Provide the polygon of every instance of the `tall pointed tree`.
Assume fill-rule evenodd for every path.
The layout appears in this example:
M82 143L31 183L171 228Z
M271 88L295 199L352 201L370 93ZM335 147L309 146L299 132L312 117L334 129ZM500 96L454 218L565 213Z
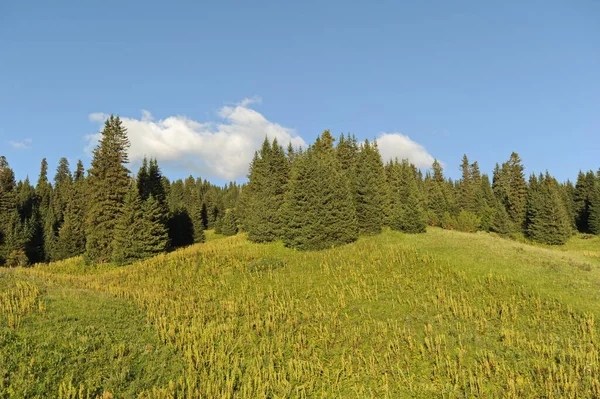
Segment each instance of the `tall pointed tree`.
M348 243L354 241L358 238L358 225L351 194L345 175L342 171L333 146L334 140L329 131L325 131L303 155L298 155L293 165L288 189L286 193L283 211L284 218L287 222L283 238L284 244L289 247L305 250L318 250Z
M372 146L367 139L359 150L357 161L358 167L354 173L355 181L353 185L354 189L354 201L359 228L362 233L369 234L376 234L380 232L385 222L385 218L388 198L387 193L387 186L385 170L376 143Z
M73 183L64 216L64 221L58 232L58 236L55 255L56 259L64 259L85 253L85 198L84 175L84 168L82 162L78 161Z
M89 207L86 213L86 261L90 263L100 263L109 261L112 255L112 243L115 226L121 215L124 198L129 188L129 171L125 166L128 162L127 151L130 145L126 129L119 117L111 115L106 121L99 144L93 152L93 158L88 178L88 199Z
M283 149L275 138L271 144L266 137L260 150L256 153L250 167L249 180L247 187L246 209L243 214L244 218L243 225L248 234L248 239L255 242L268 242L276 240L282 235L284 221L280 215L289 174L289 162Z

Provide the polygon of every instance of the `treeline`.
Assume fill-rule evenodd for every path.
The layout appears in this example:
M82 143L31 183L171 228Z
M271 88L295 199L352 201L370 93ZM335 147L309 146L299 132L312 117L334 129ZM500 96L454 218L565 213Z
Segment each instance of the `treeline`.
M336 146L330 133L326 131L307 150L288 148L286 152L276 141L266 141L251 163L248 185L243 190L236 209L238 223L252 241L263 242L282 240L286 246L301 249L321 249L354 241L361 234L376 234L385 226L408 233L423 233L427 225L469 232L481 230L506 235L521 235L537 242L556 245L565 243L575 232L600 234L600 172L580 173L575 185L568 181L562 185L548 173L525 177L522 161L516 153L512 153L508 161L495 167L492 177L481 173L477 162L470 162L466 154L461 162L462 177L457 182L445 177L440 163L436 160L425 174L406 160L392 160L384 164L375 143L358 143L355 137L341 135Z
M218 187L205 180L190 178L171 182L163 176L156 160L145 160L134 178L126 167L129 143L126 131L119 118L111 116L105 123L100 143L93 153L91 168L86 172L80 160L72 173L67 158L61 158L52 183L48 179L48 162L42 159L40 174L34 187L28 179L18 182L5 157L0 157L0 265L15 266L59 260L83 254L88 263L112 262L118 264L125 264L182 246L205 241L204 229L221 229L229 208L233 210L241 189L234 182L225 187ZM236 234L231 226L223 226L223 233Z
M193 177L172 182L163 176L155 159L145 160L135 176L126 168L129 143L126 131L118 117L111 116L105 123L100 143L94 151L90 169L86 172L80 160L73 174L66 158L60 160L52 184L48 178L48 164L44 158L36 185L32 186L28 179L18 182L4 157L0 157L0 264L11 266L58 260L83 254L86 262L125 264L176 248L204 241L206 228L230 236L243 229L252 242L282 241L286 246L303 250L319 250L355 241L360 234L378 234L385 226L408 233L423 233L427 225L469 232L481 230L506 235L520 235L541 243L562 244L575 233L600 234L600 172L580 172L575 185L569 181L560 183L548 173L526 177L521 159L514 152L504 164L497 164L491 178L465 155L461 163L462 177L456 181L445 177L441 164L437 161L424 173L406 160L382 161L376 142L358 142L354 136L341 135L337 142L327 130L308 148L283 147L275 140L266 140L251 162L247 184L240 186L232 182L223 188Z

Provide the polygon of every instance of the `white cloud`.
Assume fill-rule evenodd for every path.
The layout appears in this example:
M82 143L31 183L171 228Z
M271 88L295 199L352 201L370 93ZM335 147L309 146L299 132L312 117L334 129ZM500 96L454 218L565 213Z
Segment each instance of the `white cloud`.
M245 177L255 150L259 148L266 135L271 140L276 137L278 142L285 146L290 142L295 146L307 147L305 141L292 130L268 120L260 113L250 108L249 105L260 102L260 98L245 99L238 104L221 108L218 112L219 122L198 122L183 116L172 116L156 121L149 111L143 110L141 119L121 117L122 121L127 129L131 145L128 156L132 162L140 161L145 156L157 158L163 164L188 170L199 173L204 177L237 180ZM89 143L85 150L90 151L98 144L100 133L85 136ZM89 114L89 121L103 123L108 115L101 113Z
M32 140L28 138L21 141L9 141L9 144L15 149L29 149L31 148Z
M414 141L404 134L398 133L382 133L377 139L378 146L384 162L387 162L388 160L397 158L400 160L407 159L412 163L419 168L430 168L435 158L420 144Z

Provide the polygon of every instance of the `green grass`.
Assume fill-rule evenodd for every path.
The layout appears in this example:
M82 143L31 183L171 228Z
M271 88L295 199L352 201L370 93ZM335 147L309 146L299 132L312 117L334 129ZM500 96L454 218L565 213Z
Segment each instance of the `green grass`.
M426 234L413 236L389 231L340 248L310 253L288 250L280 243L260 245L248 242L243 235L221 239L207 231L207 242L123 268L103 267L86 270L77 259L50 265L0 273L0 293L14 287L17 281L27 281L40 288L23 296L36 299L42 308L28 308L17 327L0 327L2 341L2 379L0 397L80 397L73 393L81 383L97 396L107 390L117 397L161 398L165 397L254 398L304 397L396 397L576 398L600 396L600 336L594 324L600 313L597 290L600 282L599 240L575 238L561 249L532 246L483 233L471 234L432 229Z
M81 390L81 397L94 397L110 393L119 397L132 397L155 386L167 385L169 381L183 372L183 362L172 350L161 345L154 331L142 313L132 304L105 293L51 285L42 288L43 306L24 317L16 329L0 322L0 398L43 398L60 396L65 398ZM12 285L17 284L18 279L10 272L0 273L0 290L9 290L6 280L12 280ZM39 279L30 279L19 275L30 284L39 284Z

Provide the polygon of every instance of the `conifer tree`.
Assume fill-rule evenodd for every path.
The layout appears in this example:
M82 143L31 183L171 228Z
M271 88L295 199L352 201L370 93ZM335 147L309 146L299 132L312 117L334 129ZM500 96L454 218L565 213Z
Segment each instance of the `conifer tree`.
M289 247L305 250L319 250L355 241L358 237L358 226L354 207L350 190L344 174L341 170L333 145L334 138L326 130L307 151L302 154L298 154L294 162L283 208L283 214L287 224L283 238L284 244Z
M122 265L128 264L144 258L141 235L147 226L144 226L142 204L136 185L132 184L129 188L124 199L124 203L119 213L119 217L113 229L114 237L111 243L111 259L115 264Z
M355 178L354 189L354 201L359 228L362 233L371 234L376 234L380 232L385 222L385 218L388 198L387 193L387 186L385 170L376 143L372 146L367 139L360 149L357 159L357 163L360 167L357 168L354 174Z
M574 193L574 201L575 221L578 231L584 233L590 233L590 228L589 223L591 202L596 190L597 184L595 175L591 170L584 174L584 173L580 171L576 183Z
M112 115L106 121L99 144L93 152L93 158L87 181L89 207L86 212L86 262L91 263L100 263L109 261L113 255L113 237L116 221L120 219L124 199L129 187L129 171L125 166L128 162L127 152L129 145L129 141L126 129L119 118Z
M592 194L590 195L589 216L588 220L589 230L592 234L600 235L600 170L599 170L596 177L598 181L595 185Z
M227 236L231 236L237 234L238 230L234 213L230 209L224 214L226 215L222 218L221 227L221 234Z
M514 228L511 221L505 206L499 199L495 199L494 203L494 207L489 228L490 231L497 233L501 235L508 235L514 231Z
M274 138L272 145L266 137L261 148L255 155L250 167L249 180L246 190L246 209L244 213L244 226L248 234L248 239L255 242L268 242L277 240L283 233L283 220L281 216L281 211L289 173L289 162L283 149Z
M465 154L463 158L461 166L462 174L462 179L459 184L459 206L461 210L472 212L476 212L474 186L472 171L467 155Z
M529 191L527 199L527 211L526 234L531 240L552 245L561 245L565 243L571 235L572 232L564 204L559 191L558 184L547 172L545 176L540 175L537 180L533 175L530 180Z
M78 161L73 183L64 216L64 221L59 230L56 246L56 251L55 258L59 260L83 254L85 251L85 203L84 170L82 162Z
M17 201L16 198L16 185L14 173L4 156L0 156L0 265L4 264L9 255L12 250L11 238L15 217Z
M497 201L492 190L492 189L488 175L484 174L480 179L475 188L475 199L476 215L480 218L481 224L481 229L485 231L489 231L491 227L494 216Z
M426 218L417 184L415 172L414 168L405 159L400 164L397 159L393 162L390 162L387 166L388 183L390 187L391 204L389 224L392 229L409 233L424 233L426 230Z
M141 204L142 218L142 228L139 234L139 249L141 258L145 258L153 256L166 251L169 247L169 232L165 224L164 215L164 207L152 194Z
M51 261L51 253L54 247L55 237L56 220L52 206L52 187L48 180L47 174L48 172L48 164L46 158L43 157L40 168L40 172L36 186L36 206L38 210L37 217L39 218L38 223L42 230L40 234L43 240L40 253L40 261Z
M526 201L527 191L527 186L524 175L524 168L521 163L521 160L517 153L513 152L507 164L508 169L507 174L509 177L507 197L507 211L511 220L515 226L522 226L525 218Z
M428 173L425 179L424 185L425 185L428 220L429 224L436 226L440 224L444 214L451 211L450 194L449 196L448 187L443 174L443 169L440 163L435 159L432 168L433 172L432 176Z
M51 201L58 226L62 224L64 217L64 213L67 206L68 200L69 202L71 186L73 181L69 163L67 159L63 157L59 160L59 164L54 179L54 189Z
M193 243L203 243L206 239L204 231L204 226L202 214L202 203L197 201L194 206L190 215L192 221L193 233Z

